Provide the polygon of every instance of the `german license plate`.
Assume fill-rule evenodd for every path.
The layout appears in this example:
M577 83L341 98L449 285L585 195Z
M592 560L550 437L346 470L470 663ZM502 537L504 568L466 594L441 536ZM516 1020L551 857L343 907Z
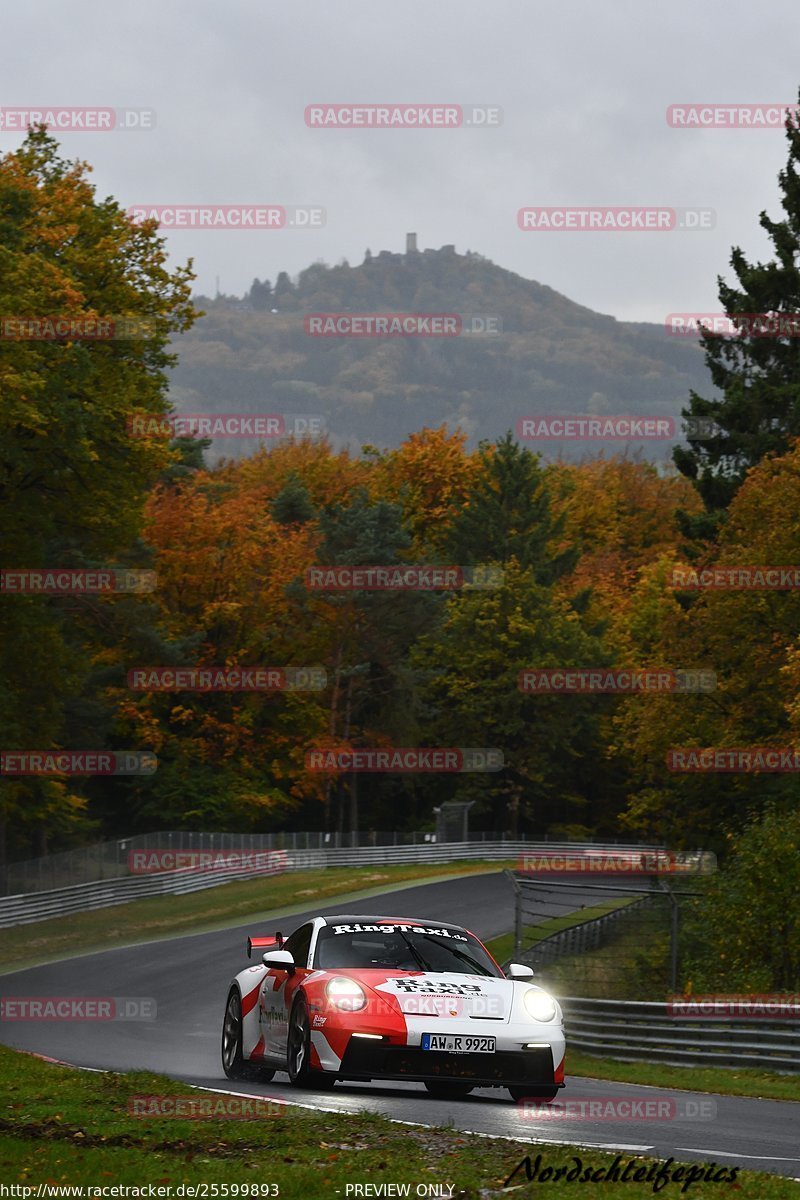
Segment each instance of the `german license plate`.
M493 1037L487 1037L463 1035L451 1035L428 1033L423 1033L421 1041L421 1048L426 1051L440 1051L452 1053L495 1053L497 1040Z

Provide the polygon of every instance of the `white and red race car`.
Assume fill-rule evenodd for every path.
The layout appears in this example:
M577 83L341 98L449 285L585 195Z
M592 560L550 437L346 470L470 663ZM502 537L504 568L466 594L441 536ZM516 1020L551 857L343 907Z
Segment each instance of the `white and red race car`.
M478 938L461 927L436 921L343 915L313 918L285 939L280 935L248 938L248 956L255 948L263 954L262 964L245 969L231 981L222 1032L222 1064L227 1077L271 1079L276 1071L286 1071L293 1084L323 1090L339 1080L408 1080L422 1082L431 1094L454 1097L468 1094L475 1087L507 1087L513 1098L534 1097L546 1103L564 1086L565 1043L561 1009L554 997L530 982L533 972L526 965L510 964L507 978Z

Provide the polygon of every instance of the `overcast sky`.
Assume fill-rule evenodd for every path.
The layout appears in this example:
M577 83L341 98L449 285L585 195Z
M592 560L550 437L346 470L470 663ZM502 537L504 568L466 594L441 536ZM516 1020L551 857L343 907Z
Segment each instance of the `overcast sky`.
M213 292L218 275L223 292L242 294L256 276L273 280L281 269L294 274L314 261L361 263L365 248L402 250L406 231L417 231L421 249L454 242L459 253L469 249L598 311L625 319L661 321L667 312L716 310L716 274L727 272L731 244L740 244L750 257L765 258L768 244L756 221L761 208L779 215L776 175L786 156L782 130L738 129L683 130L667 127L666 107L680 102L791 103L800 83L798 0L772 0L769 6L679 0L664 6L640 1L449 0L291 0L139 0L128 7L110 0L28 0L3 7L1 106L124 106L156 109L156 130L142 133L71 133L60 136L65 154L90 160L99 195L113 194L123 204L244 204L317 205L327 210L320 230L195 230L168 234L175 263L194 256L198 291ZM520 206L696 206L716 210L716 228L698 232L521 232L516 225ZM303 110L316 103L432 102L493 105L504 110L500 127L416 130L308 128ZM0 130L0 149L15 149L22 135Z

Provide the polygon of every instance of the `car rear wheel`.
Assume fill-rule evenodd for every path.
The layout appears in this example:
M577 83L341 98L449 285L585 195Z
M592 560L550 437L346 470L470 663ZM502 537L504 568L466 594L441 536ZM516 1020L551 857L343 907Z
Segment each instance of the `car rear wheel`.
M238 989L233 986L228 997L223 1024L221 1053L223 1069L228 1078L236 1080L257 1080L268 1082L274 1075L274 1070L259 1067L254 1063L244 1060L243 1049L241 999Z
M473 1090L473 1085L456 1083L451 1083L443 1081L429 1081L424 1084L426 1088L431 1095L439 1098L452 1099L457 1099L468 1096Z
M299 1087L321 1090L329 1090L335 1085L335 1076L311 1068L310 1057L311 1040L308 1008L303 998L299 997L295 1002L290 1016L287 1047L287 1072L292 1083Z
M516 1102L525 1099L535 1100L541 1103L550 1103L555 1099L559 1092L559 1088L549 1088L521 1086L513 1086L508 1089L512 1097Z

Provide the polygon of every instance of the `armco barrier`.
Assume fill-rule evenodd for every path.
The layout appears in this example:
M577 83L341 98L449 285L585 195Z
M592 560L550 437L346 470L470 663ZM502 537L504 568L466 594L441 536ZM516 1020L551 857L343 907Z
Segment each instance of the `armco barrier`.
M564 955L579 954L597 949L610 937L614 936L620 923L625 923L632 912L653 904L657 896L644 896L610 912L569 927L543 939L522 951L517 959L538 970Z
M371 848L433 845L438 841L432 831L360 831L356 834L338 831L279 831L270 833L178 830L159 830L106 841L42 856L34 859L11 862L0 868L0 897L55 890L77 884L117 879L127 877L129 856L135 851L156 846L171 851L224 852L239 851L247 853L284 850L289 852L346 848ZM439 842L466 841L471 843L526 842L526 838L510 839L504 834L485 831L471 831L464 837L438 838ZM543 841L551 846L563 845L565 840L545 835L543 839L536 839L537 846ZM580 845L592 847L592 839L585 839ZM616 846L619 842L609 839Z
M51 891L17 895L0 899L0 928L32 923L54 917L119 905L135 900L159 895L184 894L217 886L236 880L281 873L285 870L299 870L326 866L320 853L312 851L289 856L283 866L267 870L263 868L251 872L218 870L200 871L187 868L150 875L137 875L113 880L80 884Z
M13 895L0 899L0 928L31 923L53 917L112 906L155 895L182 894L238 880L271 874L262 867L251 871L214 869L202 871L191 868L77 884L53 890ZM431 843L425 844L274 852L285 856L279 869L289 871L335 867L426 863L430 864L469 860L493 862L513 860L527 852L575 852L581 843L542 843L498 841L492 842ZM604 846L595 843L592 848L614 850L617 844Z
M722 1016L694 1019L669 1015L665 1003L559 997L563 1009L568 1046L593 1054L624 1061L655 1061L674 1066L750 1067L781 1073L800 1074L800 1032L796 1021L780 1021L767 1018L743 1019Z

